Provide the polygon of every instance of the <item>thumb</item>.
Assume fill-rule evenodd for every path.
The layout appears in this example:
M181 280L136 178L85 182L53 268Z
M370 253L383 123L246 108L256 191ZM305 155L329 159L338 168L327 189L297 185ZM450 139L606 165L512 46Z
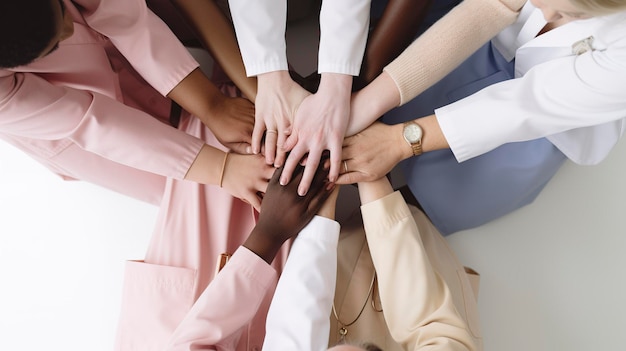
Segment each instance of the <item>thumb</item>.
M285 152L289 152L290 151L294 148L297 143L298 139L297 133L291 133L284 142L282 146L282 148Z
M367 177L363 174L358 172L348 172L350 173L345 173L340 175L335 183L341 185L353 184L361 182L367 181Z
M228 143L226 146L230 148L232 152L245 155L252 154L251 144L244 142L240 142L238 143Z

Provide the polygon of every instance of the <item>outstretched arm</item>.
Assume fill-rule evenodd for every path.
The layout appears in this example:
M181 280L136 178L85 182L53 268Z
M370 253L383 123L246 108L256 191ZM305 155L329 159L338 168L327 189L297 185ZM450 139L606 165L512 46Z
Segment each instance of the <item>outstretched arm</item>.
M366 183L359 183L359 191L363 205L361 207L366 235L377 277L383 311L391 336L407 351L427 350L467 351L480 350L480 343L470 330L466 319L458 310L466 306L457 306L447 282L435 269L423 243L421 230L434 231L434 227L419 227L399 192L394 193L387 179L383 177L375 181ZM443 255L439 259L455 259ZM428 232L429 235L441 235L435 232ZM460 278L453 274L453 279Z
M331 309L335 287L337 264L337 248L339 233L339 224L333 220L338 189L336 189L319 213L299 235L294 242L284 270L279 281L268 315L266 325L266 334L263 349L268 351L293 350L325 350L328 344L329 326L329 314Z
M411 100L449 73L468 57L502 30L514 22L526 0L464 0L420 36L399 56L384 68L384 72L365 88L355 94L352 100L350 122L346 135L354 135L368 126L389 110Z
M257 155L243 155L232 153L226 153L218 149L208 145L204 145L189 169L184 179L206 184L218 185L224 188L232 195L243 200L251 205L258 210L261 208L261 199L260 194L265 193L268 185L267 181L274 172L274 167L267 165L261 156Z
M282 170L278 169L270 181L257 224L243 246L238 249L223 269L209 285L176 330L166 350L173 351L187 351L208 348L219 344L229 345L237 341L243 326L251 320L265 296L271 290L276 279L276 273L269 264L285 241L297 235L313 217L334 189L326 181L327 172L321 171L314 181L311 193L304 198L297 195L295 186L283 187L278 184L278 178ZM308 254L318 249L317 245L305 240L299 246L305 251L296 256L305 261ZM313 242L332 242L332 240L318 240L313 237ZM302 177L300 170L295 178ZM330 244L324 244L325 249Z
M341 184L350 184L375 180L389 173L400 161L413 156L412 148L403 137L403 124L387 125L380 122L376 122L359 133L344 139L343 149L344 169L336 183ZM432 115L414 120L423 129L422 150L426 152L450 147L449 146L435 115Z
M324 150L330 150L330 168L329 179L334 182L338 178L341 161L341 145L348 123L352 82L352 77L359 74L366 43L370 10L370 0L335 0L331 1L323 1L320 16L320 37L318 70L321 74L320 87L315 94L307 97L302 101L295 114L292 131L284 146L284 151L291 151L285 165L285 179L280 179L283 184L296 166L306 155L307 159L305 174L299 188L300 195L306 193L314 172Z
M167 95L188 111L200 118L214 133L220 142L240 153L245 151L251 140L249 136L253 123L251 103L241 99L226 98L217 89L198 68L198 64L166 25L153 13L147 7L145 1L109 0L75 0L71 2L80 7L84 18L89 26L108 38L146 81L163 95ZM227 123L233 118L237 123ZM105 9L116 9L111 12Z

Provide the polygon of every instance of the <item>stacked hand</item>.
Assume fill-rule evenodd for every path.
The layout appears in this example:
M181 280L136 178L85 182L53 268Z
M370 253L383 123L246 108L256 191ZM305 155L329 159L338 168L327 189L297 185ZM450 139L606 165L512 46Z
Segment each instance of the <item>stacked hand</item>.
M304 197L297 194L297 186L304 175L304 167L297 165L292 181L286 186L279 185L279 178L283 172L282 168L277 169L269 183L262 204L258 222L250 236L244 245L269 263L273 260L274 256L285 241L296 236L316 214L333 191L335 185L327 181L328 171L321 166L317 170L312 180L311 189Z
M254 130L252 136L252 153L261 153L261 143L265 134L264 150L266 162L277 167L282 166L285 160L286 152L284 145L287 138L291 133L293 120L296 111L301 103L310 93L305 90L291 79L287 71L278 71L263 74L258 76L258 94L256 100L256 106Z
M323 73L318 91L311 95L291 79L287 71L278 71L259 75L259 93L257 100L255 128L252 140L253 152L259 152L262 135L265 130L265 156L267 162L276 166L286 166L279 182L285 186L290 180L297 165L302 163L306 165L297 191L301 195L307 194L324 150L330 150L330 165L329 180L334 182L338 178L341 161L341 148L348 122L352 76L340 74ZM285 155L290 150L289 156L285 161Z
M251 154L252 133L254 125L254 120L255 106L248 100L243 98L231 97L224 97L213 103L213 108L211 112L211 118L208 118L206 123L221 144L227 147L236 153L247 154Z

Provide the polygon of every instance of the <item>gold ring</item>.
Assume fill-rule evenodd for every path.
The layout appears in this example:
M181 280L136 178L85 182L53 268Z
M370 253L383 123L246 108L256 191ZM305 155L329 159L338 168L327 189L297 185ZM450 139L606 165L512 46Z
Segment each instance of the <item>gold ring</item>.
M271 134L269 133L277 134L277 130L266 130L266 134Z
M345 173L348 173L347 161L345 160L344 159L343 163L345 171Z

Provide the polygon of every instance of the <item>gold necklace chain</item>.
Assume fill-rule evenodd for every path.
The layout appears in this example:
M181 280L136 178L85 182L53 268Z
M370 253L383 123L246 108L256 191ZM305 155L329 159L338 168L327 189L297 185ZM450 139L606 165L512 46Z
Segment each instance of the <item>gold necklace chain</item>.
M355 318L350 323L346 323L342 322L339 318L336 310L334 300L332 306L332 311L335 318L340 325L339 330L340 338L339 342L342 343L345 341L345 337L348 333L347 327L352 325L357 322L364 310L367 305L367 302L372 294L374 285L376 278L376 272L374 272L371 281L366 298L359 312Z

